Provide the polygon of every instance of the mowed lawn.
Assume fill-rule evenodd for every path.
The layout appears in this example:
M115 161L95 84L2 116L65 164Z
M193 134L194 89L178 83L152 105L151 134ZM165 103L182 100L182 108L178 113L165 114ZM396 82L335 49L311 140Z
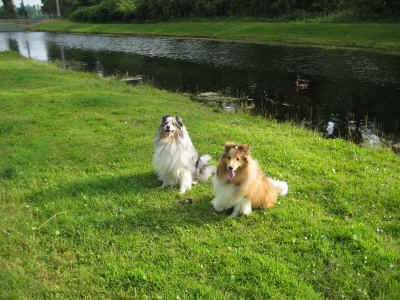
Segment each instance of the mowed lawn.
M64 20L54 20L44 21L29 29L33 31L45 31L87 33L101 33L168 36L187 37L198 37L225 40L232 40L257 43L285 43L307 45L315 45L329 47L358 47L400 54L400 23L352 23L348 24L342 23L268 22L237 20L219 20L205 19L203 20L187 20L137 24L105 24L81 23Z
M159 90L149 86L132 87L118 81L100 79L94 75L63 70L54 66L22 58L13 53L4 52L0 54L0 299L95 299L108 298L171 299L327 299L400 299L400 271L400 158L388 149L364 149L341 139L321 139L317 133L291 125L242 114L230 114L200 105L181 95ZM281 198L273 209L254 211L251 217L228 218L228 213L216 214L210 204L213 195L211 183L201 183L181 197L176 188L161 190L151 165L154 136L162 114L180 114L199 152L211 154L215 164L227 140L249 143L254 156L269 175L289 183L289 195Z

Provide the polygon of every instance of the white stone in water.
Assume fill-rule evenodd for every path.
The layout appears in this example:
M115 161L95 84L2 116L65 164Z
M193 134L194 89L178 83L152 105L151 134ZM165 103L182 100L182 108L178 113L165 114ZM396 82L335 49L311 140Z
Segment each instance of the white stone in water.
M330 121L329 120L326 130L328 134L329 135L333 135L335 125L334 122Z

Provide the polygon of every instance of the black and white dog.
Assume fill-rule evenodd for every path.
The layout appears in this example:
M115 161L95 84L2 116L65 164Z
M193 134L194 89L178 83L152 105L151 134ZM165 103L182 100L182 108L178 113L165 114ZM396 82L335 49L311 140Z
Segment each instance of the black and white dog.
M195 184L200 181L206 181L209 177L215 173L216 168L210 165L211 156L206 154L199 157L198 153L194 146L184 125L181 118L177 115L174 117L166 114L162 119L154 140L154 145L153 166L159 178L162 182L162 187L180 185L180 194L191 188L192 184Z

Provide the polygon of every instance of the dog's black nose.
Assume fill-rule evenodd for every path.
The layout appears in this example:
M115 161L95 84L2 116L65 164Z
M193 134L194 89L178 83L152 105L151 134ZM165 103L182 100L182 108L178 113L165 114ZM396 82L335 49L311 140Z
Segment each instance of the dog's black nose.
M169 131L170 130L170 126L166 126L166 130Z
M228 166L229 171L230 170L233 170L233 167L232 166Z

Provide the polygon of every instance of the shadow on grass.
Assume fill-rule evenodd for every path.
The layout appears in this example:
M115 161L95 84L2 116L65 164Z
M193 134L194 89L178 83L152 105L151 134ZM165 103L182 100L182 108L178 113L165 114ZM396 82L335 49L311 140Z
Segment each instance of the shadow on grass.
M159 183L155 174L151 172L146 172L148 173L130 175L116 176L105 176L101 177L97 176L90 179L78 182L74 182L45 189L27 196L28 201L40 204L61 199L75 198L74 201L79 200L83 201L88 198L102 195L123 194L132 193L132 195L139 193L146 193L158 187Z
M46 214L51 215L56 210L68 209L71 220L66 222L77 222L81 225L88 225L98 231L102 232L111 230L113 234L121 234L134 231L147 231L164 233L173 231L178 228L183 228L187 225L199 226L205 223L212 223L227 217L227 215L214 213L210 203L212 195L201 195L190 201L186 201L188 196L178 194L178 188L159 189L160 184L155 173L149 172L146 173L113 177L98 177L85 181L69 183L45 189L27 196L26 200L41 206L49 202L53 202L52 208Z
M228 217L226 214L217 215L213 210L210 204L211 197L205 196L200 198L193 204L183 204L178 200L167 207L163 208L150 208L126 211L121 211L115 212L115 215L100 219L95 222L101 231L112 230L113 235L121 235L132 232L168 234L190 230L188 228L200 227L206 224L211 224Z

